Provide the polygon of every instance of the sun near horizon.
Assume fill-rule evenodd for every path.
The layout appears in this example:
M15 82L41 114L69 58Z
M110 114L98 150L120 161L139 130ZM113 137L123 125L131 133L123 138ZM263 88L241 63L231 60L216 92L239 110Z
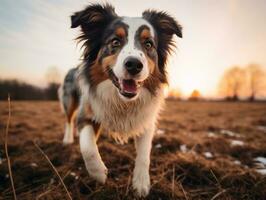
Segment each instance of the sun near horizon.
M251 63L258 63L266 70L266 41L265 37L266 33L265 19L266 15L266 2L262 0L248 1L233 0L217 1L211 1L205 0L200 2L186 1L163 0L142 2L138 0L133 2L126 2L121 0L115 1L110 0L109 3L113 4L118 14L122 16L140 16L145 9L152 8L165 11L175 17L183 27L183 39L175 38L177 49L173 49L173 53L168 62L169 85L171 89L179 90L183 96L188 97L195 89L201 92L202 96L209 97L218 97L217 88L224 71L234 65L244 67ZM62 80L66 72L80 63L81 52L74 39L78 36L78 30L70 29L70 16L74 11L82 9L89 2L82 0L73 2L69 0L47 1L34 1L26 0L22 2L4 0L0 8L0 51L1 55L0 66L0 79L15 78L40 86L45 86L47 82L45 75L51 66L56 66L59 72L58 79ZM95 1L100 3L107 1Z

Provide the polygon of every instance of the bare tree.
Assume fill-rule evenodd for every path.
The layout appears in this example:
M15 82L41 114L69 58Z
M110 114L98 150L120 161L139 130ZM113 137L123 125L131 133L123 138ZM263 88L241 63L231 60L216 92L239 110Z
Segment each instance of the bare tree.
M199 91L197 90L193 90L189 98L190 101L197 101L201 99L201 95Z
M231 100L235 101L238 100L240 95L241 91L243 88L245 81L246 78L244 70L237 66L233 66L226 71L225 72L222 78L219 86L220 92L227 100Z
M247 77L248 82L247 85L249 89L248 89L250 96L249 94L249 99L250 101L254 101L257 95L263 90L265 90L265 85L266 75L265 71L260 65L256 64L251 64L246 67Z
M181 91L179 89L173 88L169 90L168 93L167 98L170 99L180 100L182 95Z

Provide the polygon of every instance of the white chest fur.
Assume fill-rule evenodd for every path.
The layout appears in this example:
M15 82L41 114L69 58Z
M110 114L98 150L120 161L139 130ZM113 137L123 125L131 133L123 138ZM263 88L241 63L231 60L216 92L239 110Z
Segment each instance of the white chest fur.
M159 112L163 101L163 89L158 89L156 98L146 89L142 87L139 96L135 101L130 102L126 102L121 99L118 94L117 90L110 80L106 80L98 85L96 90L96 94L92 95L91 93L89 96L89 101L94 114L94 120L101 123L103 129L106 131L119 142L126 142L129 137L133 137L137 135L141 134L147 129L155 124Z

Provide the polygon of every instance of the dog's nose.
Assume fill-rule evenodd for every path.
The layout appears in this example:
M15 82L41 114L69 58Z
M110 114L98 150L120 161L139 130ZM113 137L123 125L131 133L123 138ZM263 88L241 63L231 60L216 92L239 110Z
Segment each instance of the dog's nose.
M138 59L133 57L130 57L125 60L125 64L124 64L126 69L130 75L135 75L137 74L142 70L143 66L142 62Z

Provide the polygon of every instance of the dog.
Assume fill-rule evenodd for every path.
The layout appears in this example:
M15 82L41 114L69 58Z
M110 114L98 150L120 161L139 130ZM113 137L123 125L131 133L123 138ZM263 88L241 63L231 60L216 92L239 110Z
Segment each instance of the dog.
M84 51L81 65L70 70L67 74L59 91L59 98L67 119L65 134L63 141L66 145L74 142L74 127L72 119L76 111L76 125L79 135L80 149L89 175L100 183L105 183L107 176L107 169L101 158L96 142L100 132L107 133L118 142L125 143L130 138L135 139L136 154L135 167L133 173L132 185L138 196L143 197L149 194L150 182L149 170L152 141L158 116L164 102L164 86L167 82L167 75L165 67L168 56L175 45L172 39L173 35L182 36L182 28L176 20L167 13L154 10L147 10L142 13L142 17L122 17L117 15L113 6L109 4L92 4L71 16L71 28L81 27L81 34L78 38L79 42L83 42Z

